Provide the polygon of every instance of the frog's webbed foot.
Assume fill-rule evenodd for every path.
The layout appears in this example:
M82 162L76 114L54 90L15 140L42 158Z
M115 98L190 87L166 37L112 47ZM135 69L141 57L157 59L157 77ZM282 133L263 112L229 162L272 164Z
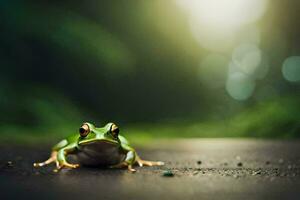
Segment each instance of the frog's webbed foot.
M57 169L53 170L56 172L63 168L72 168L70 169L78 168L79 166L79 164L71 164L65 161L63 161L59 162L57 158L58 151L57 153L57 151L53 151L51 154L50 158L43 162L35 163L32 165L35 167L40 167L50 164L54 162L56 162Z
M132 169L132 165L129 165L127 166L129 171L133 173L137 171L133 168Z
M160 166L164 165L164 162L158 161L152 161L142 160L142 159L138 157L136 161L137 161L137 162L140 167L145 166Z
M128 162L123 161L125 162L122 162L118 164L111 166L109 167L112 168L122 168L127 167L130 173L131 172L133 173L137 171L131 166L133 165L126 163Z
M74 169L79 167L81 165L77 164L71 164L65 161L62 162L56 161L56 164L57 168L52 171L57 172L60 170L64 168L69 169Z
M53 151L50 156L48 160L47 158L47 160L43 162L35 163L32 165L35 167L41 167L52 163L56 161L57 159L57 151Z

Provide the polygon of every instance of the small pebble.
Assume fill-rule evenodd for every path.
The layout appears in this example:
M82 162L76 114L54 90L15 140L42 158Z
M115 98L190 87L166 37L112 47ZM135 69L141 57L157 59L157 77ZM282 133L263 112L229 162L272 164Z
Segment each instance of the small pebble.
M226 162L225 161L224 166L227 166L229 164Z
M9 161L5 164L9 167L12 167L13 166L13 162L11 161Z
M193 171L193 175L197 175L199 172L200 171Z
M197 164L200 165L202 164L202 161L199 160L198 162L197 160Z
M240 156L236 156L236 160L241 160Z
M266 161L266 163L264 164L269 165L270 163L270 161Z
M261 173L260 169L259 171L256 171L251 174L253 175L257 175L261 174Z
M292 169L292 165L288 165L288 169Z
M237 165L238 167L242 167L243 165L243 163L242 162L238 162Z
M163 176L166 177L173 177L174 175L174 174L171 170L167 170L163 172Z

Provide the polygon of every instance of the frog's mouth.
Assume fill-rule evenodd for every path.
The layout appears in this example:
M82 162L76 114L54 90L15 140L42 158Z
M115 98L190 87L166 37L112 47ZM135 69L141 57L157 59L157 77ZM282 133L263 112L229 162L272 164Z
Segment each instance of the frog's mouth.
M81 145L95 144L97 143L102 144L100 143L111 144L118 144L118 142L113 140L109 140L97 139L89 139L91 140L87 140L79 141L78 144Z

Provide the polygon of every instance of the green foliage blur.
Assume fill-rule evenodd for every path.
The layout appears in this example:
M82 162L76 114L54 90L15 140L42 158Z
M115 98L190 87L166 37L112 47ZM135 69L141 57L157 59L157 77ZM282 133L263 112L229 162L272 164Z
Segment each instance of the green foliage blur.
M220 74L214 77L217 72L209 68L213 63L208 63L207 69L200 68L200 64L211 52L197 43L188 26L188 18L172 0L134 1L37 1L5 0L0 2L0 64L1 68L0 79L0 123L2 139L21 142L34 143L42 140L48 142L77 132L82 122L88 121L100 126L111 121L119 125L124 134L135 143L150 141L157 138L196 137L247 137L270 138L293 138L300 137L300 83L286 81L281 73L283 61L289 56L300 56L299 40L300 36L299 20L299 2L273 0L264 16L257 23L261 29L260 49L268 56L269 68L266 76L256 81L255 89L249 98L240 100L231 97L226 90L223 74L227 74L227 68L220 69ZM230 60L232 49L221 53L226 59ZM221 87L211 87L209 81L222 82ZM284 36L282 40L278 40L276 32Z

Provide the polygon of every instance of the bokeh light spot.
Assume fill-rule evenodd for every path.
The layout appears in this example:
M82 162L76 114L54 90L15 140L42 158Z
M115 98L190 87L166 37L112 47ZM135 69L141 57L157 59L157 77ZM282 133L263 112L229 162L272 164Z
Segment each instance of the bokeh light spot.
M254 31L248 32L240 35L245 35L245 37L240 39L247 40L244 42L251 42L260 43L260 33L258 29L252 29L250 24L252 24L261 18L265 12L268 5L269 0L176 0L177 4L186 11L190 19L190 24L192 33L201 46L206 49L218 52L224 52L231 49L234 45L235 41L238 37L237 36L243 28L243 27L248 26Z
M235 49L232 55L232 59L233 61L240 70L242 72L249 75L255 74L254 73L259 66L261 62L262 58L262 54L261 51L256 45L252 44L243 44L235 48Z
M226 89L230 96L235 99L238 100L245 100L249 98L252 95L255 88L255 82L253 79L246 75L240 72L235 72L231 74L228 77L226 84Z
M177 0L178 5L182 7L193 17L203 24L207 24L210 26L231 28L235 28L240 26L246 24L252 23L256 21L264 14L268 4L267 0L214 0Z
M210 27L199 23L196 19L192 18L190 18L190 24L191 32L196 40L200 46L208 50L215 52L226 52L230 50L235 43L235 32L232 30L228 29L224 30L220 29L220 27Z
M283 77L288 81L292 82L296 82L300 81L300 56L292 56L287 58L286 58L284 62L283 61L282 71Z

